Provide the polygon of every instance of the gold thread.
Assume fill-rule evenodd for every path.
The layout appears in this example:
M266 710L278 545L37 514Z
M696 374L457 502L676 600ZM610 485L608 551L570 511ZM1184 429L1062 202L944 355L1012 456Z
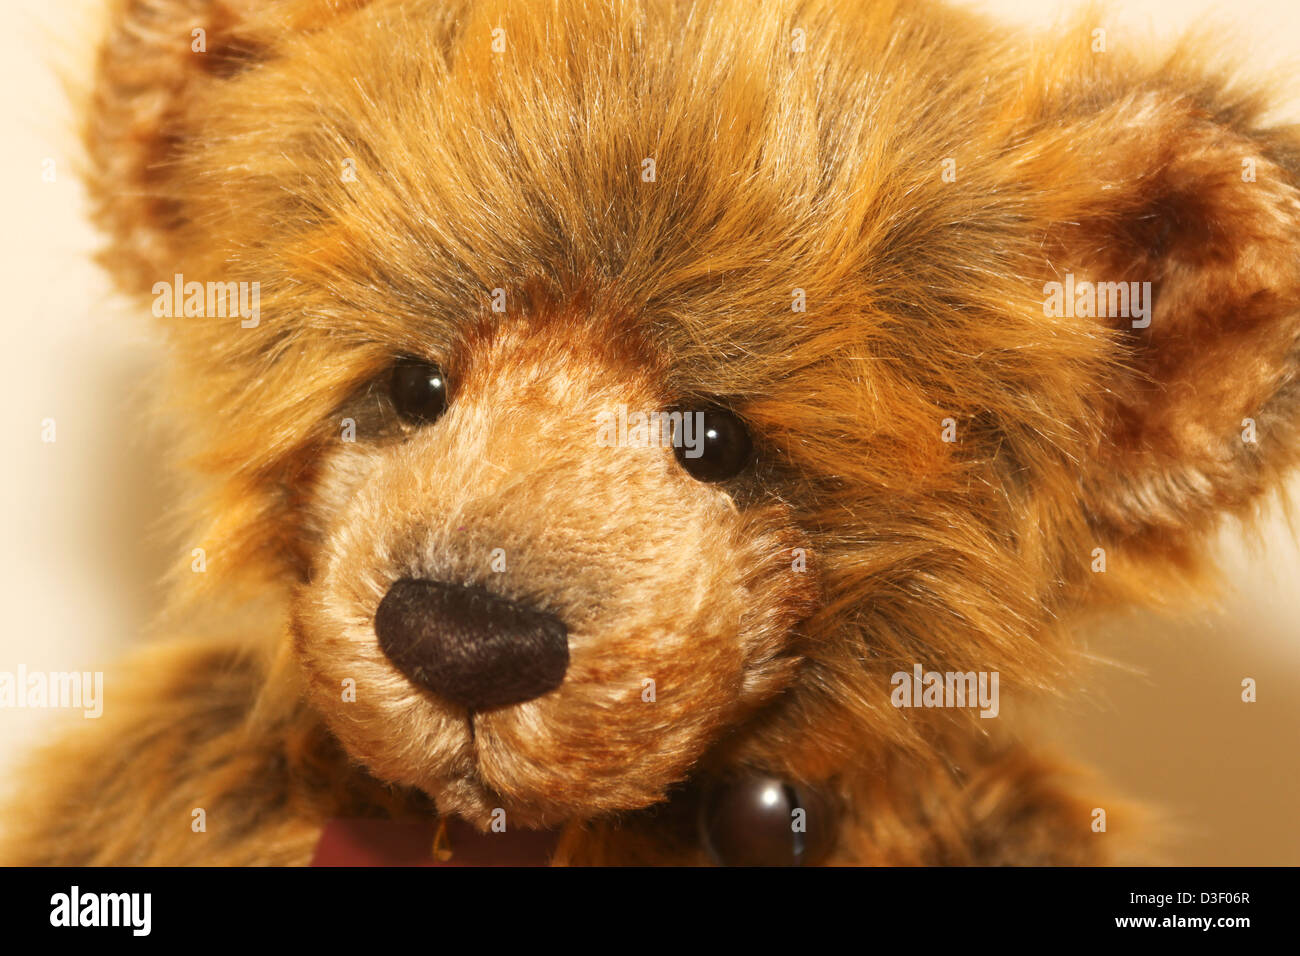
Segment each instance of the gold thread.
M439 823L432 846L432 854L435 860L446 863L452 859L453 853L446 831L446 818L440 818Z

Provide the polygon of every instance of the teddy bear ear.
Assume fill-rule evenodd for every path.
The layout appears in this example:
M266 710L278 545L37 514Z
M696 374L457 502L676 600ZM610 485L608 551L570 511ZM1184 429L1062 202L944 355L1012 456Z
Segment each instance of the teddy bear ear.
M335 18L364 4L358 0L116 0L98 56L83 134L89 160L87 178L96 220L111 239L100 258L127 292L146 292L158 278L168 275L175 260L175 237L187 218L171 184L177 154L203 128L202 101L206 92L275 56L276 45L296 32L320 28Z
M1300 132L1258 125L1261 108L1252 94L1227 95L1222 89L1164 93L1148 89L1117 97L1110 108L1055 133L1070 138L1070 158L1054 171L1057 188L1046 243L1054 275L1044 289L1046 313L1101 324L1108 342L1108 363L1095 399L1101 414L1095 448L1079 475L1089 520L1105 539L1144 539L1169 553L1212 528L1223 512L1242 513L1264 492L1277 488L1300 451Z

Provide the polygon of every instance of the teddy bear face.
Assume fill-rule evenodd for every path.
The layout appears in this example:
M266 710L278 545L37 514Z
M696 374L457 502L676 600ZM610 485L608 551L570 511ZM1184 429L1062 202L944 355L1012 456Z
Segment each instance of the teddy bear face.
M1087 327L1046 329L1018 314L1033 290L978 267L980 285L949 269L973 239L947 233L946 214L900 201L912 162L899 153L870 189L855 158L888 133L847 108L867 94L847 72L826 75L799 57L704 56L705 75L690 64L724 37L666 5L619 8L584 25L585 42L570 50L540 7L506 30L529 54L503 58L481 42L505 8L468 5L451 21L440 6L387 2L299 31L246 23L250 58L194 84L175 123L197 135L167 168L169 269L260 283L259 322L175 326L179 390L212 414L196 416L195 458L222 481L203 506L215 566L271 569L287 578L295 652L314 708L349 752L380 778L429 791L443 810L481 821L499 806L517 823L541 824L652 804L724 746L729 760L816 780L848 755L914 735L915 722L888 706L889 672L913 666L1031 670L1043 653L1022 635L1048 570L1039 553L1006 548L1009 523L1032 535L1032 516L1010 516L1000 485L996 407L1009 390L1040 395L1043 426L1068 433L1049 413L1082 405L1053 375L1003 358L1094 344ZM562 626L569 655L562 682L536 697L476 708L430 686L387 654L375 622L394 586L410 581L467 589ZM603 417L726 406L751 436L753 460L726 481L698 481L672 449L601 443ZM395 364L426 361L446 374L446 413L420 428L403 421L389 391ZM893 29L884 17L866 33L828 24L862 58ZM775 18L753 48L784 48L785 21ZM601 52L636 24L642 35L608 62ZM962 421L962 445L942 441L947 420ZM950 145L918 138L913 147L940 158Z
M1036 47L940 4L722 0L604 4L285 0L271 5L218 2L207 58L175 49L166 30L131 28L104 67L91 139L100 220L115 238L108 257L124 286L142 294L173 275L259 286L260 316L247 322L197 314L166 320L192 459L214 482L193 508L214 572L188 590L239 577L292 606L292 646L315 709L353 756L383 779L427 789L443 809L480 820L495 807L534 824L647 805L711 759L819 782L887 747L932 752L933 725L966 716L908 714L890 705L890 674L904 670L999 672L1004 686L1051 687L1065 664L1064 626L1077 612L1168 591L1224 512L1243 513L1295 463L1300 272L1295 256L1297 151L1286 134L1262 127L1262 103L1217 77L1193 82L1170 63L1091 54L1086 23ZM391 596L494 607L544 643L563 633L567 658L546 660L547 692L513 701L463 694L386 645L378 619ZM726 407L752 438L753 461L725 481L697 481L672 448L600 442L603 416ZM1142 317L1051 306L1047 282L1145 285ZM447 409L422 426L403 419L389 386L402 363L438 369ZM1269 440L1242 441L1244 418ZM187 8L158 6L186 24Z
M796 548L807 545L788 507L773 501L738 509L727 486L695 479L665 444L601 442L600 422L617 408L653 412L674 404L656 374L658 363L628 332L590 312L474 325L438 362L451 388L445 413L430 423L402 423L384 381L358 399L359 440L339 443L323 455L306 513L321 538L314 573L295 601L295 643L314 701L344 745L383 779L423 788L445 811L484 821L499 806L517 823L536 825L653 803L696 762L718 734L790 682L795 659L788 649L792 625L809 610L813 576L801 569ZM494 664L482 659L450 682L418 687L384 652L376 634L376 610L397 581L430 581L471 587L554 617L567 631L567 665L557 686L480 707L463 685ZM340 707L340 689L355 681L355 699ZM478 634L449 653L476 653ZM531 674L544 665L530 656L516 663ZM446 641L434 613L432 643Z

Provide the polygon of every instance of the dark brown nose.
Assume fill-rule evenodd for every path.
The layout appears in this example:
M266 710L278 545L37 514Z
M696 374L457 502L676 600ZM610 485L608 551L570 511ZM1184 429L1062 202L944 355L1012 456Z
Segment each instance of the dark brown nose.
M470 710L482 710L529 701L562 684L569 660L567 629L558 618L494 595L483 588L404 578L392 584L375 614L375 630L384 653L410 680Z

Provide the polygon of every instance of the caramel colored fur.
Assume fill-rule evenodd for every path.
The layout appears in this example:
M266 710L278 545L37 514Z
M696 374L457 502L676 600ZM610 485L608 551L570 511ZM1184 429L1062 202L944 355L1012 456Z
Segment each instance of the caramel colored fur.
M8 822L5 862L304 863L329 817L457 813L481 825L495 806L519 824L565 827L558 863L702 863L690 785L756 768L825 791L840 808L835 864L1103 863L1132 858L1147 835L1138 815L997 725L969 713L892 707L894 671L999 671L1005 695L1069 686L1072 629L1088 614L1181 596L1202 580L1202 545L1226 514L1247 518L1300 454L1296 340L1300 332L1300 133L1265 122L1265 87L1237 84L1193 41L1151 58L1091 51L1090 24L1030 38L936 3L877 0L529 0L121 0L101 55L87 133L97 218L111 240L103 259L130 295L173 279L260 282L262 318L166 318L172 385L198 484L187 546L207 549L208 574L177 573L171 618L211 621L245 599L275 609L230 638L184 639L152 649L109 686L104 720L39 756ZM472 716L409 684L378 649L372 617L388 585L405 575L471 582L551 611L568 624L572 664L561 688L528 703ZM593 418L617 405L649 410L721 399L749 424L758 454L747 474L718 487L691 480L665 448L599 448ZM383 393L384 371L402 354L438 361L453 384L447 416L420 431L399 424ZM1151 281L1153 321L1044 316L1045 282ZM1111 809L1108 833L1091 831L1094 806ZM192 26L207 28L207 53L189 52ZM192 809L206 809L207 833L191 832ZM508 555L504 575L488 568L494 548Z

